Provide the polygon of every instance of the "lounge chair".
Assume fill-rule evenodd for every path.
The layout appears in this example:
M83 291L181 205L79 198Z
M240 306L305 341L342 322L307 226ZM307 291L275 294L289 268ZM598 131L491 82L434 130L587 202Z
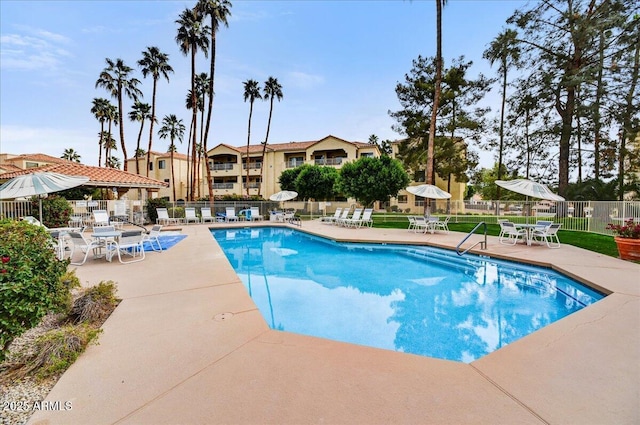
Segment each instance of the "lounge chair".
M92 213L93 220L92 223L92 227L108 226L111 225L108 213L106 210L93 210Z
M416 221L416 217L414 216L407 216L408 222L409 220L408 231L413 230L415 229Z
M372 220L371 217L373 210L372 208L368 208L363 211L361 216L354 218L346 220L346 227L355 227L359 228L365 225L371 228L372 224ZM354 211L354 217L356 214Z
M504 228L503 223L508 222L510 221L507 219L498 219L497 221L500 227L500 232L498 236L500 239L504 234Z
M557 233L560 228L562 224L560 223L553 223L547 227L542 229L534 228L532 235L532 239L540 242L544 241L549 248L560 248L560 242Z
M233 207L226 207L225 212L226 210L225 221L227 222L236 221L237 223L238 219L238 216L236 215L235 208Z
M346 220L349 216L350 208L346 208L342 211L341 215L332 222L333 224L340 225L340 221L342 220Z
M42 226L44 227L42 223L39 220L32 216L25 216L21 218L21 220L26 221L31 224L38 226Z
M187 207L186 209L185 207L185 216L184 221L187 225L191 222L201 223L200 219L196 214L195 208L191 207Z
M156 208L157 216L156 222L157 224L166 225L176 224L180 223L180 219L179 218L169 217L167 208Z
M336 209L333 216L325 216L320 218L320 222L327 223L331 224L332 223L339 218L342 212L342 208L341 207Z
M143 244L144 238L142 231L124 231L117 241L109 242L107 249L107 260L110 262L113 256L117 255L120 263L126 264L141 261L145 259L145 252ZM123 261L122 256L124 255L132 257L134 259L127 261Z
M509 221L501 223L503 229L502 234L499 238L499 243L507 245L515 245L520 237L527 238L527 229L520 229L516 228L515 224Z
M449 233L448 223L451 217L452 216L448 216L443 220L439 220L432 223L432 228L434 231L439 229L445 231L443 232Z
M211 208L209 207L202 207L201 210L201 219L202 223L204 223L208 221L215 222L217 221L217 217L213 217L211 214Z
M251 207L250 210L250 221L263 221L264 217L264 216L260 214L259 207Z
M342 219L341 218L338 224L345 227L355 227L359 221L363 210L362 208L355 208L354 212L350 218Z
M75 262L71 261L71 265L83 265L86 261L90 252L93 252L95 258L98 254L99 250L103 248L104 244L100 241L96 240L87 240L82 233L78 232L67 232L68 238L71 244L71 252L70 257L72 260L76 249L79 249L84 255L82 262Z
M151 229L147 234L143 235L143 241L147 241L153 250L157 252L162 252L162 247L159 238L162 227L162 225L153 225ZM156 248L157 245L157 250Z

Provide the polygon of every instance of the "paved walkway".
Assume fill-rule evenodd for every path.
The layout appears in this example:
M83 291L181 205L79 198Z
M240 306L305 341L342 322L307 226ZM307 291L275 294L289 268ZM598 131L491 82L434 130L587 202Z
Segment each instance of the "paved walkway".
M97 345L91 346L59 380L46 400L72 403L72 410L35 412L29 423L35 424L296 424L319 423L344 424L640 424L640 266L566 245L554 250L541 246L503 246L490 237L487 254L545 264L612 294L605 299L470 364L435 359L270 330L205 225L189 225L181 230L189 236L165 253L150 253L144 262L126 265L93 259L76 271L85 286L107 279L117 282L121 303L104 325ZM303 222L303 230L336 239L385 242L428 243L451 248L463 238L460 233L425 235L398 229L344 229L315 222Z

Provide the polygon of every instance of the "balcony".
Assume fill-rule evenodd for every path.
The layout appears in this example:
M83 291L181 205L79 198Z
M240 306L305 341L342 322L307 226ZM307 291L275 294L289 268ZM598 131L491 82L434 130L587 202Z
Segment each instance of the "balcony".
M290 160L286 162L286 168L295 168L304 164L304 161L302 160Z
M249 184L249 188L252 189L257 189L260 187L261 183L257 182L250 182ZM247 188L247 184L245 183L243 183L243 188L245 189Z
M233 189L234 187L234 183L214 183L213 185L213 189Z
M315 165L329 165L333 166L337 165L341 165L343 161L345 158L340 157L337 157L333 158L325 158L327 159L321 158L316 158L315 161Z
M250 162L247 168L247 163L243 163L243 170L245 170L248 168L251 170L254 169L261 169L262 167L262 163L260 162Z
M211 167L210 169L215 172L226 171L224 172L232 171L237 164L235 163L214 163Z

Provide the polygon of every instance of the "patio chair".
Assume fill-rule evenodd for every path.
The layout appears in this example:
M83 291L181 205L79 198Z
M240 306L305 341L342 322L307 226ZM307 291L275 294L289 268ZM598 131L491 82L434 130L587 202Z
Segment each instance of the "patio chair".
M553 223L547 227L542 229L534 228L532 235L532 239L540 242L544 241L549 248L560 248L560 242L557 233L560 228L562 224L560 223Z
M39 220L32 216L23 216L21 219L21 220L26 221L31 224L38 226L42 226L44 227L42 223Z
M82 233L78 232L68 232L67 234L71 247L70 259L72 260L76 249L79 249L84 255L82 262L75 262L71 261L71 265L83 265L86 261L90 252L93 252L95 258L103 247L104 249L104 244L100 241L91 239L87 240Z
M500 227L500 232L498 236L500 238L503 236L504 232L504 227L502 223L510 221L507 219L498 219L497 221Z
M432 227L434 231L439 229L444 231L444 232L448 234L449 232L448 223L451 217L452 216L448 216L443 220L439 220L432 223Z
M93 211L92 212L93 222L92 227L108 226L110 225L110 221L108 213L106 210L95 210Z
M260 214L259 207L251 207L250 210L250 221L262 221L264 220L264 216Z
M516 228L515 224L509 221L501 223L502 228L503 226L502 236L499 237L499 243L506 245L515 245L520 237L527 238L527 229L520 229Z
M429 223L427 221L426 217L422 216L414 216L413 219L413 227L414 233L418 233L419 231L423 233L426 233L429 227Z
M342 208L340 207L335 210L335 211L333 216L324 216L320 218L321 222L326 224L326 223L330 224L334 222L335 220L339 218L342 212Z
M143 236L143 242L148 242L152 249L156 252L163 252L161 244L159 240L160 232L161 234L162 225L153 225L149 232ZM157 250L156 248L157 245Z
M373 221L371 218L373 210L372 208L367 208L366 210L365 208L360 219L353 223L353 226L356 227L360 228L364 225L368 227L372 227Z
M548 228L549 226L553 224L553 221L549 221L539 220L537 221L536 222L536 228L535 226L534 230L544 230Z
M342 220L346 220L349 216L350 210L350 208L345 208L339 217L332 221L333 224L340 225L340 221Z
M342 219L340 220L338 224L345 227L350 227L354 226L355 227L357 222L359 222L363 209L361 208L355 208L354 212L350 218Z
M108 242L107 253L107 260L110 262L113 256L117 255L120 263L127 264L141 261L145 259L145 252L143 244L144 238L142 231L124 231L117 241ZM132 257L134 259L127 261L123 261L122 256L124 255Z
M201 219L202 223L204 223L208 221L215 222L217 221L217 218L212 216L211 213L211 208L209 207L202 207L201 210Z
M180 220L179 218L169 217L167 208L158 208L156 209L157 215L156 223L158 224L165 225L177 224L181 221Z
M408 230L410 231L415 229L416 219L416 217L414 216L407 216L408 222L409 220Z
M225 221L227 222L236 221L237 223L238 219L238 216L236 215L235 208L233 207L226 207L225 212L226 210Z
M200 219L196 214L195 208L191 207L186 207L185 210L185 216L184 221L187 225L188 223L193 222L200 223Z

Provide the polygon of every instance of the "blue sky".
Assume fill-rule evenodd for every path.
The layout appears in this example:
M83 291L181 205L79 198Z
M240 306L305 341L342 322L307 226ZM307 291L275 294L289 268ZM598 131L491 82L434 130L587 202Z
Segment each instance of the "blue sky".
M254 79L262 83L270 76L276 77L283 87L283 100L275 105L269 139L271 143L316 140L330 134L352 141L366 141L371 133L383 140L403 137L390 128L394 123L387 111L400 109L394 90L418 55L431 56L435 54L435 4L432 0L288 1L235 0L229 25L218 33L215 85L216 94L209 148L221 143L237 146L246 145L249 104L243 101L243 80ZM175 41L177 16L187 7L192 7L196 1L28 1L0 0L0 153L44 153L59 157L66 148L73 148L81 155L83 164L97 165L99 124L90 111L93 97L110 98L105 89L95 88L95 82L105 66L105 58L122 58L140 80L145 102L151 103L151 80L142 78L137 63L147 46L156 46L168 54L175 73L158 85L157 118L174 113L189 127L190 115L183 106L190 86L190 61L181 54ZM461 55L475 62L470 75L497 73L481 55L515 9L526 4L525 0L449 0L443 14L443 52L445 64ZM269 102L255 102L252 124L252 145L264 140L269 109ZM125 137L129 157L135 148L139 124L125 120ZM499 106L498 88L485 99L496 111ZM154 150L166 151L169 143L154 135ZM197 72L209 72L208 59L198 56ZM483 152L481 166L491 166L492 155ZM146 130L141 145L146 148L149 134ZM131 101L125 100L124 112L129 113ZM186 153L186 140L177 149Z

